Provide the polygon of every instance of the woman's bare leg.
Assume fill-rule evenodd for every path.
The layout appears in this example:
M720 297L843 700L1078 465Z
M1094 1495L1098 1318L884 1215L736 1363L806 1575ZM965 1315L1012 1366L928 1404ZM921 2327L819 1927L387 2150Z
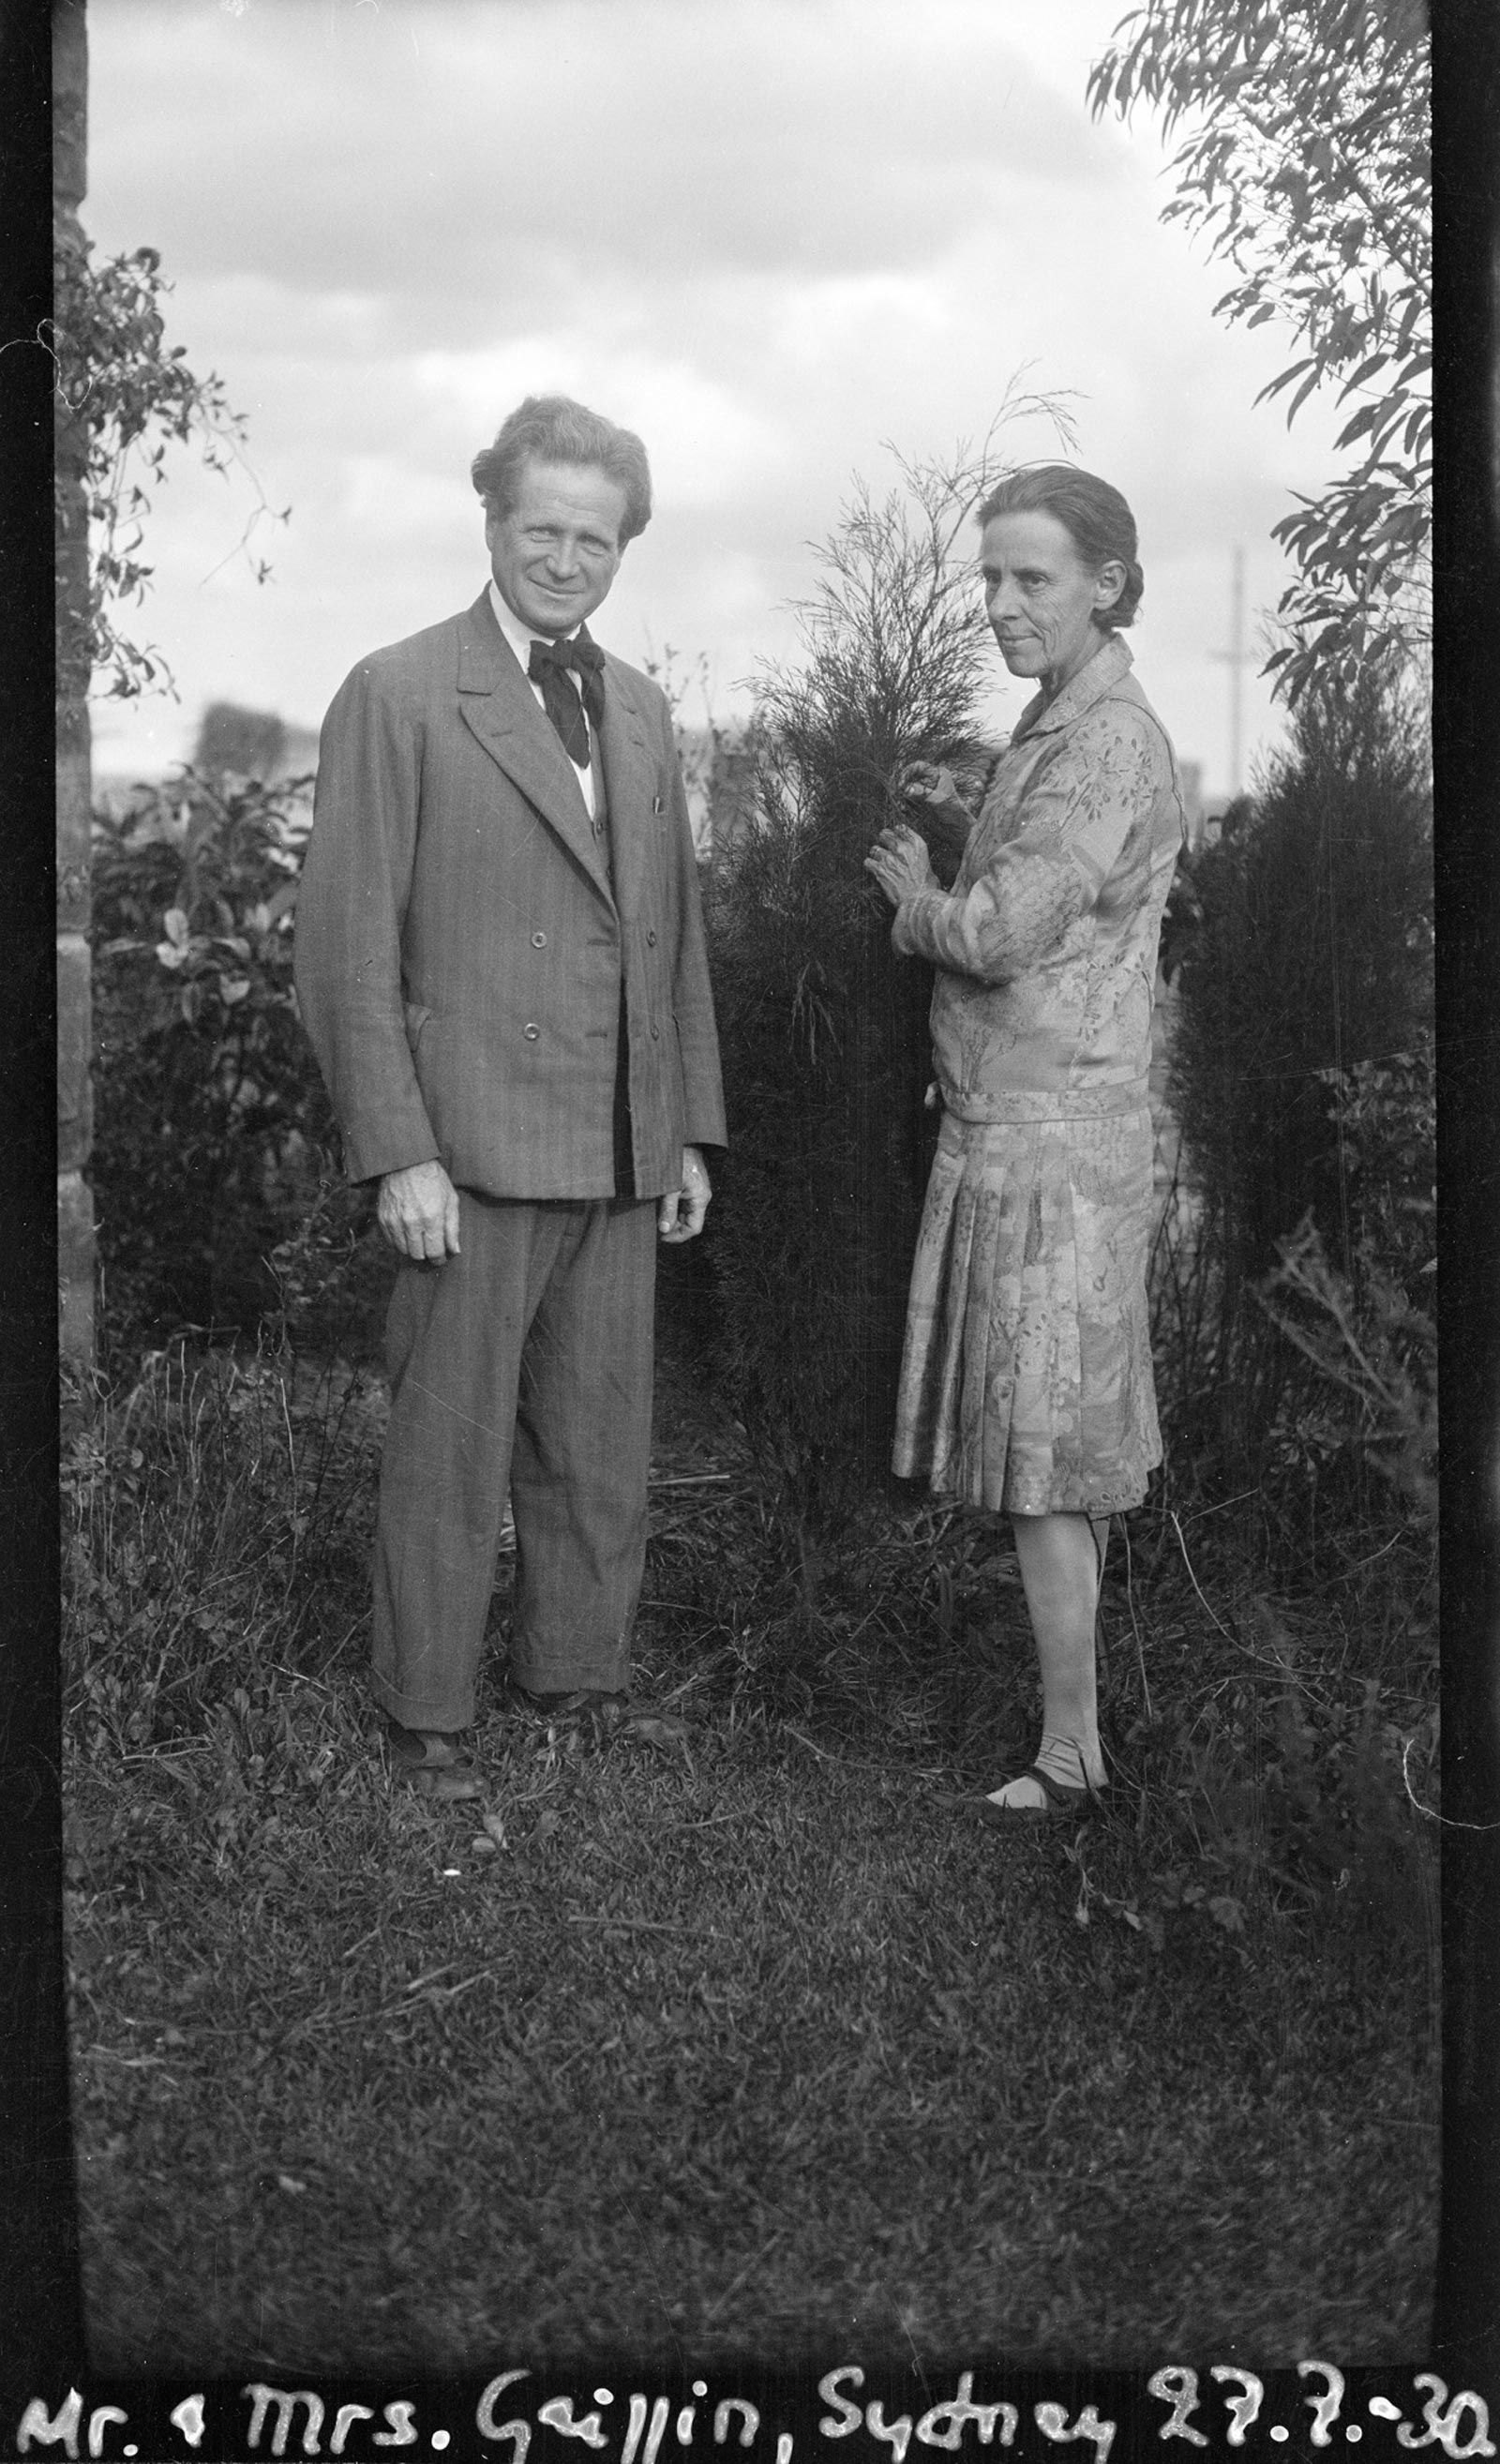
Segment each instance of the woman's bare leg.
M1061 1785L1103 1785L1106 1775L1098 1732L1095 1623L1110 1518L1060 1512L1012 1517L1023 1586L1038 1651L1044 1697L1043 1742L1035 1760ZM1024 1777L994 1793L993 1801L1020 1809L1043 1807L1045 1800L1038 1781Z

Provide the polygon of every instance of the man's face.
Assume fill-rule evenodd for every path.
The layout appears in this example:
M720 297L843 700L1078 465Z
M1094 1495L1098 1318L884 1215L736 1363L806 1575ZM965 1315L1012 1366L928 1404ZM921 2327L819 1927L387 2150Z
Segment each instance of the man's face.
M511 510L503 517L488 514L484 530L496 587L510 611L532 632L551 639L569 633L603 603L611 585L623 553L619 536L627 512L626 490L598 467L533 461L524 466Z

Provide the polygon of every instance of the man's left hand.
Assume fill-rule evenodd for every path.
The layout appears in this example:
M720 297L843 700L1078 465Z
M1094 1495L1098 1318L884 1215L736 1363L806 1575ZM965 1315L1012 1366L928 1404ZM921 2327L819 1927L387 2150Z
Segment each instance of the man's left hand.
M690 1145L683 1150L681 1185L662 1197L658 1212L658 1231L663 1241L676 1243L694 1238L701 1231L711 1196L710 1183L700 1150Z

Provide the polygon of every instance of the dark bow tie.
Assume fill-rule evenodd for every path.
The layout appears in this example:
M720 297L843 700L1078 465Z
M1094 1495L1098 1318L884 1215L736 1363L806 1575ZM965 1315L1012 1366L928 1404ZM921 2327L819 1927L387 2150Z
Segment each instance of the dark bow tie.
M605 701L603 681L604 654L582 628L574 640L532 641L527 675L540 686L545 709L574 764L586 768L591 756L585 714L597 730L603 723ZM578 675L577 689L572 682L572 673Z

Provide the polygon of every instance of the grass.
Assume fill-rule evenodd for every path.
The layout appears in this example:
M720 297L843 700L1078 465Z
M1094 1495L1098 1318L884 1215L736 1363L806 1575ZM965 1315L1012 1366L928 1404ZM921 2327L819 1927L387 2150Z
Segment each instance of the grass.
M1335 1603L1297 1611L1184 1573L1178 1533L1139 1529L1133 1597L1113 1602L1113 1806L1100 1823L1010 1840L955 1819L942 1795L994 1779L1030 1733L1033 1687L1014 1563L995 1534L928 1508L872 1508L856 1545L820 1568L787 1540L699 1395L680 1341L663 1361L652 1546L637 1651L644 1689L694 1714L692 1749L669 1757L621 1741L597 1753L518 1731L499 1715L493 1656L479 1738L491 1783L484 1806L436 1809L391 1790L359 1667L379 1391L363 1374L323 1376L274 1360L151 1365L134 1397L103 1407L70 1454L68 1901L85 2287L95 2368L219 2374L487 2367L498 2344L538 2364L613 2347L658 2365L909 2355L1127 2365L1206 2350L1262 2368L1325 2349L1353 2364L1409 2359L1423 2348L1436 2221L1435 1889L1429 1834L1401 1788L1431 1793L1431 1708L1392 1619L1379 1652Z

